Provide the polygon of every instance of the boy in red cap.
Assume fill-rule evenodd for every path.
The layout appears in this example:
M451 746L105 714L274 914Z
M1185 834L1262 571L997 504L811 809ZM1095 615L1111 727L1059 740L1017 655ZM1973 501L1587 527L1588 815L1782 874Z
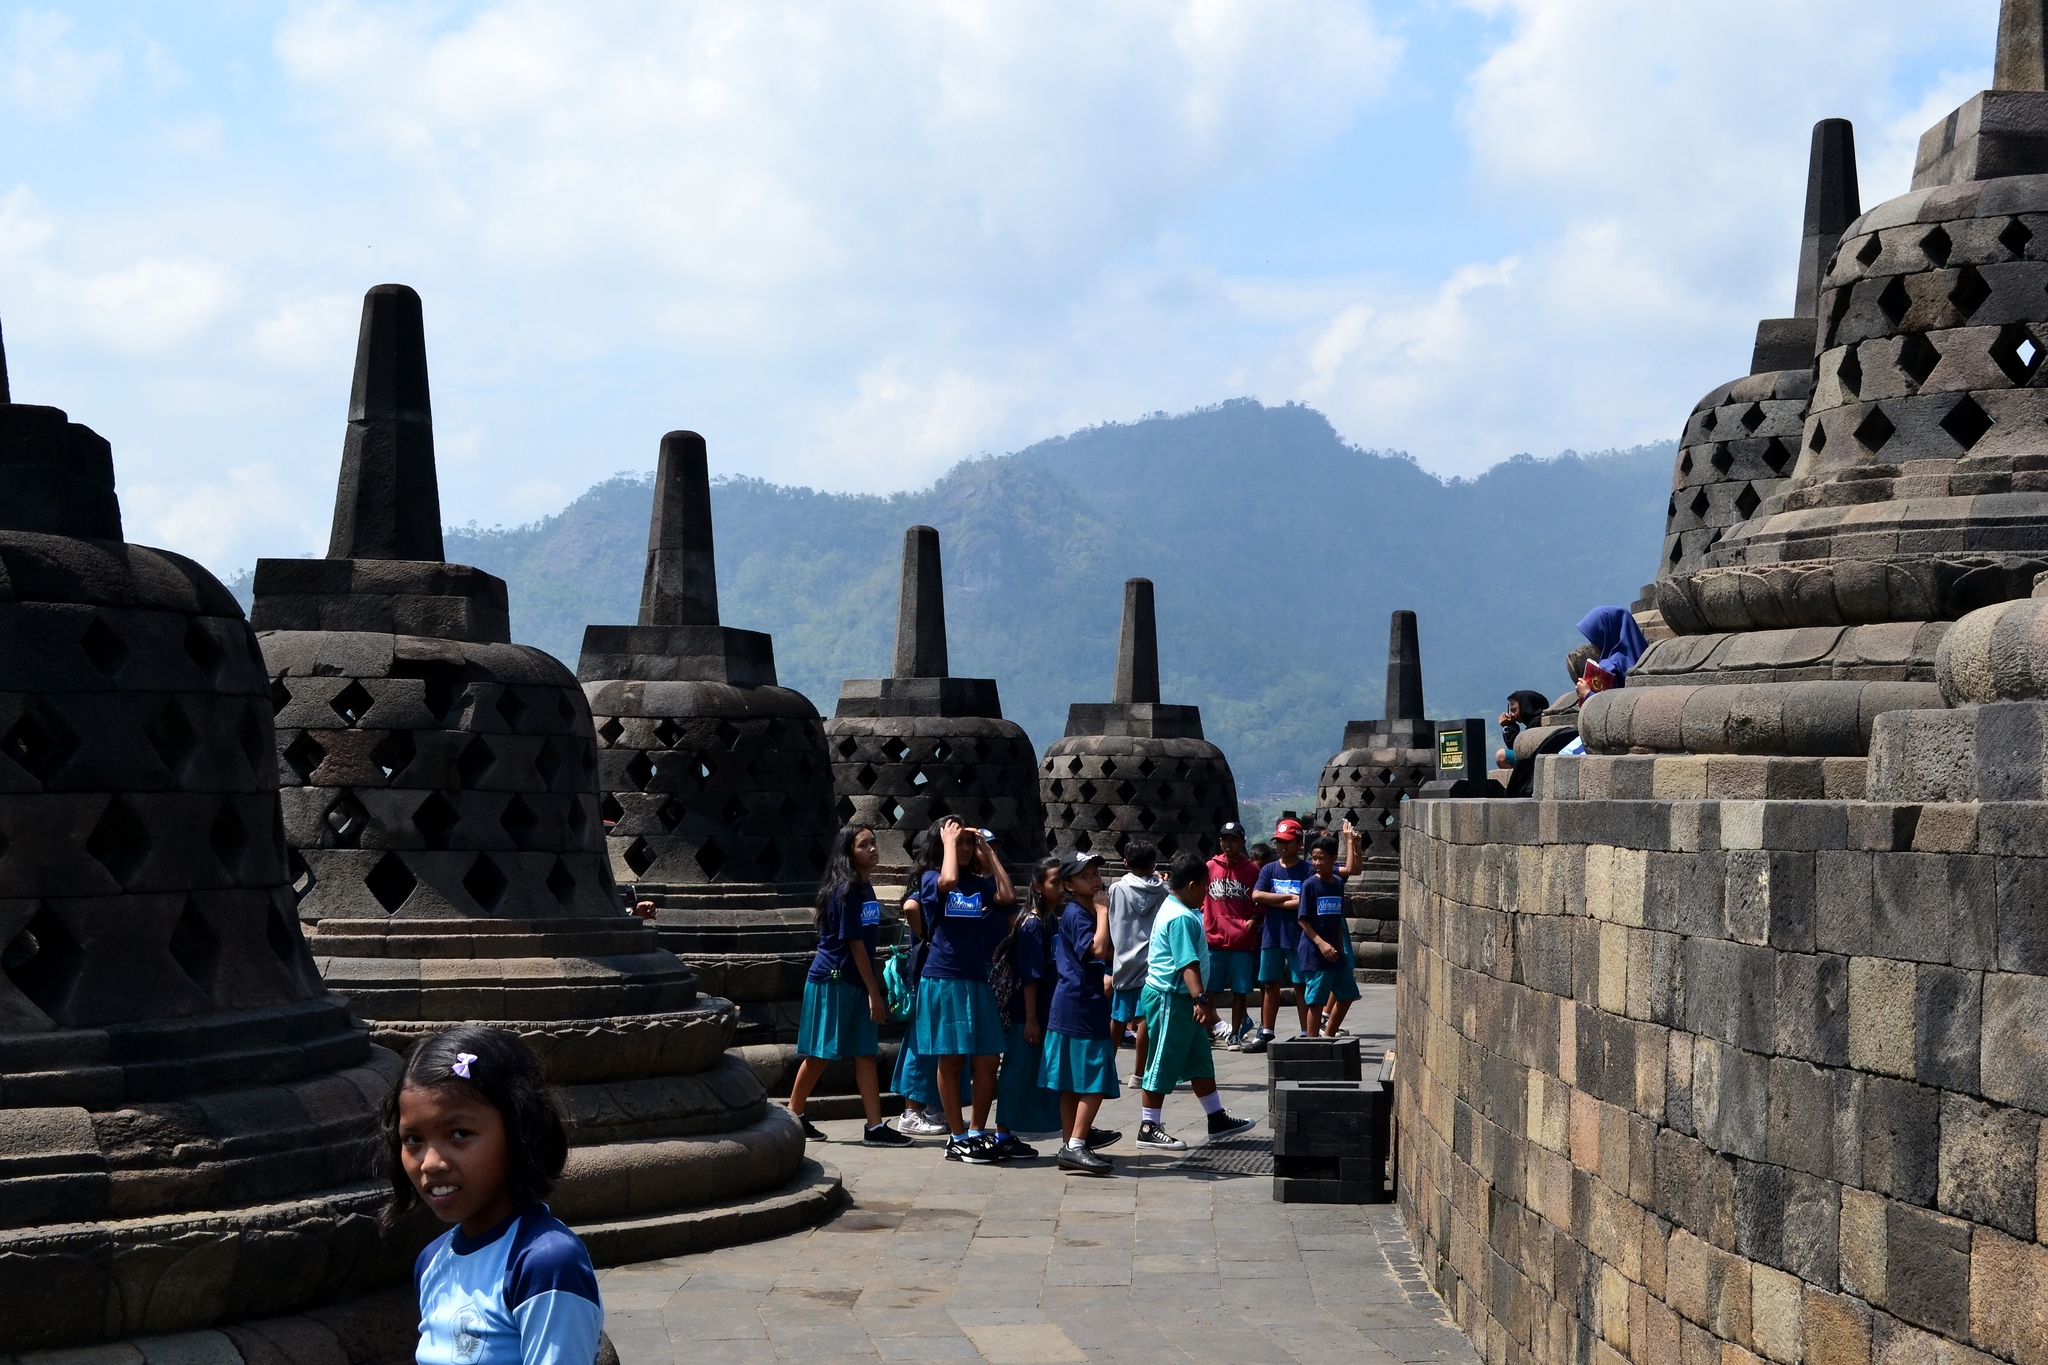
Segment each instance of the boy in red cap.
M1209 888L1202 905L1204 927L1211 958L1210 990L1218 995L1228 991L1233 1006L1228 1045L1233 1051L1241 1048L1252 1025L1247 1012L1247 997L1256 991L1261 909L1250 897L1261 867L1246 855L1244 827L1235 821L1224 824L1218 834L1219 852L1208 859Z
M1273 1038L1282 986L1295 985L1300 1034L1307 1035L1310 1015L1300 989L1301 977L1296 966L1299 937L1298 917L1302 883L1314 873L1301 856L1302 825L1290 816L1277 822L1273 836L1277 858L1261 869L1251 899L1264 910L1258 976L1262 992L1262 1012L1260 1036L1242 1045L1243 1052L1262 1053Z

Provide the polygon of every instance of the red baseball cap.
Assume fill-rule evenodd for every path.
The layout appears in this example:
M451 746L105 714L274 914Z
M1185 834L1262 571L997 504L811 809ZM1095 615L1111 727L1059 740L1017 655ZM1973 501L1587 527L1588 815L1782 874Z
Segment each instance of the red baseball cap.
M1299 821L1290 818L1281 820L1276 824L1274 835L1275 839L1288 840L1297 840L1302 836L1303 828Z

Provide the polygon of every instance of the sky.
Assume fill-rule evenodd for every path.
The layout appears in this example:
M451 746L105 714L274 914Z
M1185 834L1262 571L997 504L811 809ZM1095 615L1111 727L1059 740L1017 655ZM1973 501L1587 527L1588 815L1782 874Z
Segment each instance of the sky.
M939 0L361 4L103 3L0 9L0 316L16 401L57 405L113 441L128 539L181 550L228 574L259 556L324 552L363 290L390 280L424 297L444 521L515 524L552 512L613 471L652 469L661 433L684 426L706 435L714 473L873 493L923 486L954 463L1090 425L1244 397L1311 403L1360 448L1407 451L1431 472L1468 476L1515 454L1621 447L1674 436L1701 393L1745 372L1756 319L1791 312L1809 128L1823 116L1854 119L1865 207L1906 190L1918 134L1990 80L1997 0L1419 0L1407 4L1306 0Z

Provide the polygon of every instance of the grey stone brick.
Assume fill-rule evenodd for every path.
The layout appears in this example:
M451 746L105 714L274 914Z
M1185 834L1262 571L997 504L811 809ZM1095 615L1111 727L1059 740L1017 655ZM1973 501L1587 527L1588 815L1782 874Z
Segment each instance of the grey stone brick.
M1861 1186L1863 1182L1863 1159L1862 1110L1866 1078L1862 1073L1837 1069L1833 1074L1835 1103L1833 1178L1843 1184Z
M1980 1056L1980 1083L1984 1097L2048 1114L2048 978L1994 972L1983 979Z
M2040 1117L2026 1111L1989 1105L1958 1095L1942 1096L1938 1207L1944 1212L1997 1227L2029 1241L2035 1233L2035 1166Z
M1970 1225L1928 1211L1894 1203L1886 1207L1886 1307L1899 1318L1955 1338L1968 1339L1969 1326Z
M1736 1250L1738 1254L1774 1266L1782 1265L1784 1222L1784 1186L1787 1172L1776 1165L1738 1160L1735 1164Z
M1873 856L1871 936L1863 952L1873 955L1982 968L1992 964L1995 944L1995 914L1987 913L1996 903L1995 860L1979 855L1898 853Z
M1784 1176L1783 1195L1784 1225L1779 1266L1811 1283L1832 1285L1837 1282L1840 1211L1840 1186L1833 1181L1790 1170Z
M1744 851L1727 853L1725 915L1729 936L1743 943L1770 945L1793 951L1811 951L1813 944L1815 912L1815 861L1811 853L1772 851Z
M1916 972L1915 1077L1922 1082L1941 1089L1977 1093L1979 1075L1981 973L1927 965Z
M1854 955L1874 951L1871 938L1873 906L1871 853L1824 851L1816 854L1816 947L1821 951Z
M2008 971L2048 974L2048 857L1999 857L1996 861L1997 966ZM2048 845L2042 845L2040 851L2048 851Z
M1833 1173L1835 1102L1833 1072L1794 1060L1779 1057L1769 1063L1769 1112L1767 1122L1767 1156L1772 1163L1824 1177Z
M1866 1077L1860 1107L1862 1137L1860 1158L1863 1187L1912 1204L1932 1205L1937 1193L1940 1110L1938 1092L1922 1086L1881 1077Z
M1848 986L1847 959L1838 955L1781 953L1775 956L1774 1006L1776 1013L1774 1048L1777 1053L1827 1065L1843 1065L1847 1059Z
M1684 963L1687 1027L1697 1033L1760 1052L1770 1050L1775 1029L1773 954L1767 948L1706 939L1688 939L1685 945Z
M1671 928L1681 933L1694 936L1719 937L1725 934L1723 908L1726 853L1716 850L1691 854L1649 855L1653 858L1666 857L1682 860L1690 869L1679 881Z
M1703 1140L1720 1151L1761 1161L1766 1154L1769 1086L1768 1058L1701 1038L1694 1047L1693 1113L1695 1128Z

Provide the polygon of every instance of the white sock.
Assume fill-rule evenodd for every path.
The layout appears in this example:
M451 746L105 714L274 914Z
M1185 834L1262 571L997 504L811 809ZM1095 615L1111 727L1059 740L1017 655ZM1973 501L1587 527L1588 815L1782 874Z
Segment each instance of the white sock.
M1150 1107L1141 1105L1141 1115L1142 1121L1152 1123L1156 1125L1161 1122L1162 1107Z
M1214 1115L1223 1111L1224 1106L1222 1097L1219 1091L1213 1091L1208 1094L1198 1097L1206 1115Z
M1067 1141L1066 1146L1072 1150L1085 1150L1085 1137L1071 1138Z

